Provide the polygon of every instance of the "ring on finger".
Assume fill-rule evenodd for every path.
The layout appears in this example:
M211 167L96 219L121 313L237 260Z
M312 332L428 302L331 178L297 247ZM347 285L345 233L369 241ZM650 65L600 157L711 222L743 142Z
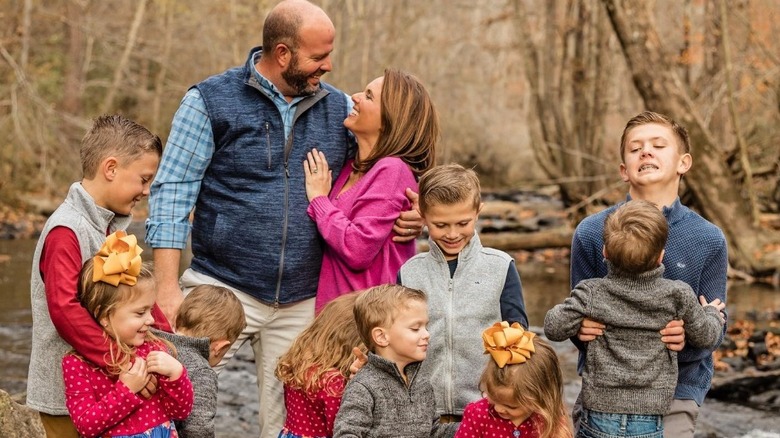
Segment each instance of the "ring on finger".
M316 174L318 172L318 168L315 167L312 171L312 173Z

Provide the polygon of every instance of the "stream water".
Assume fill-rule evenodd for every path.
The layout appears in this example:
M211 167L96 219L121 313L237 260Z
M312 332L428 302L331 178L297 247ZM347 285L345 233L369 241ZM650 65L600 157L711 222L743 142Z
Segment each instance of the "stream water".
M0 240L0 352L0 388L13 395L25 392L30 350L31 322L29 283L30 275L30 264L36 240ZM220 410L218 416L218 437L257 435L257 402L254 369L249 363L251 352L237 357L220 376ZM698 423L697 437L725 437L780 438L780 412L761 411L740 405L709 399L703 405ZM569 295L567 264L520 264L520 269L527 309L532 326L541 326L547 310ZM728 291L730 318L755 320L758 326L770 324L780 308L780 291L767 287L752 285L732 285ZM575 372L576 353L569 342L556 344L561 358L567 383L567 402L572 403L579 390L579 379ZM142 235L144 230L138 225L131 231ZM147 258L151 257L151 250L142 254Z

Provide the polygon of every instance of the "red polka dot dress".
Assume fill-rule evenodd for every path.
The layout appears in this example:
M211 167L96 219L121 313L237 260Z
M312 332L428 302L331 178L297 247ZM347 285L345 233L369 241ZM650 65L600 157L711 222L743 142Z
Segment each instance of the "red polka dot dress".
M137 434L154 429L158 426L168 429L173 429L171 420L185 419L191 411L193 402L193 390L186 369L177 380L171 381L166 377L158 375L158 388L156 393L148 400L134 393L115 376L110 376L102 369L71 352L63 358L62 363L67 408L78 431L81 435L89 437L108 437ZM147 342L137 348L136 353L137 357L145 358L152 351L167 351L164 345ZM174 428L172 436L176 436Z
M313 394L304 392L303 390L285 385L284 390L285 405L287 412L286 422L279 438L328 438L332 436L335 418L341 403L341 398L347 381L338 370L333 369L323 374L320 379L324 384L323 388Z
M525 421L516 427L511 421L501 418L490 405L487 399L483 398L466 406L462 420L454 438L538 438L540 435L540 431L542 423L539 415L533 414Z

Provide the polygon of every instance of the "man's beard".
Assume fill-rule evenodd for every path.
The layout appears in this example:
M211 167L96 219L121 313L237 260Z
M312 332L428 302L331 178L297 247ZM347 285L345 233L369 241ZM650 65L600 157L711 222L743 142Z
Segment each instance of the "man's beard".
M305 73L298 68L298 57L296 53L292 57L290 64L286 70L281 73L282 77L290 88L293 90L296 96L303 96L312 95L319 91L320 86L319 83L314 85L309 84L308 80L312 75Z

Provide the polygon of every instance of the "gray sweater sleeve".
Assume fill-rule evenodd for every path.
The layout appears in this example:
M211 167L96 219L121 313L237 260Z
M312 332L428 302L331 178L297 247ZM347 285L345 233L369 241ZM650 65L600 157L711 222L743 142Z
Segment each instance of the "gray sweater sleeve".
M181 427L179 433L181 438L215 438L215 419L217 403L217 376L210 368L194 371L189 374L192 384L194 392L194 400L192 412L185 420L176 424Z
M717 347L721 340L722 328L724 324L721 320L718 310L711 306L702 306L698 300L690 286L682 282L678 282L681 289L684 289L678 294L682 301L680 306L681 312L679 317L683 320L686 339L692 346L704 349L713 350Z
M583 319L589 316L588 310L590 305L591 297L591 293L584 282L580 282L571 293L571 296L562 303L555 306L547 312L544 322L544 331L547 338L553 341L563 341L577 335Z
M341 404L336 417L334 425L333 438L339 438L364 437L368 436L372 428L373 416L372 410L374 403L373 395L364 385L352 379L347 385L343 394Z

